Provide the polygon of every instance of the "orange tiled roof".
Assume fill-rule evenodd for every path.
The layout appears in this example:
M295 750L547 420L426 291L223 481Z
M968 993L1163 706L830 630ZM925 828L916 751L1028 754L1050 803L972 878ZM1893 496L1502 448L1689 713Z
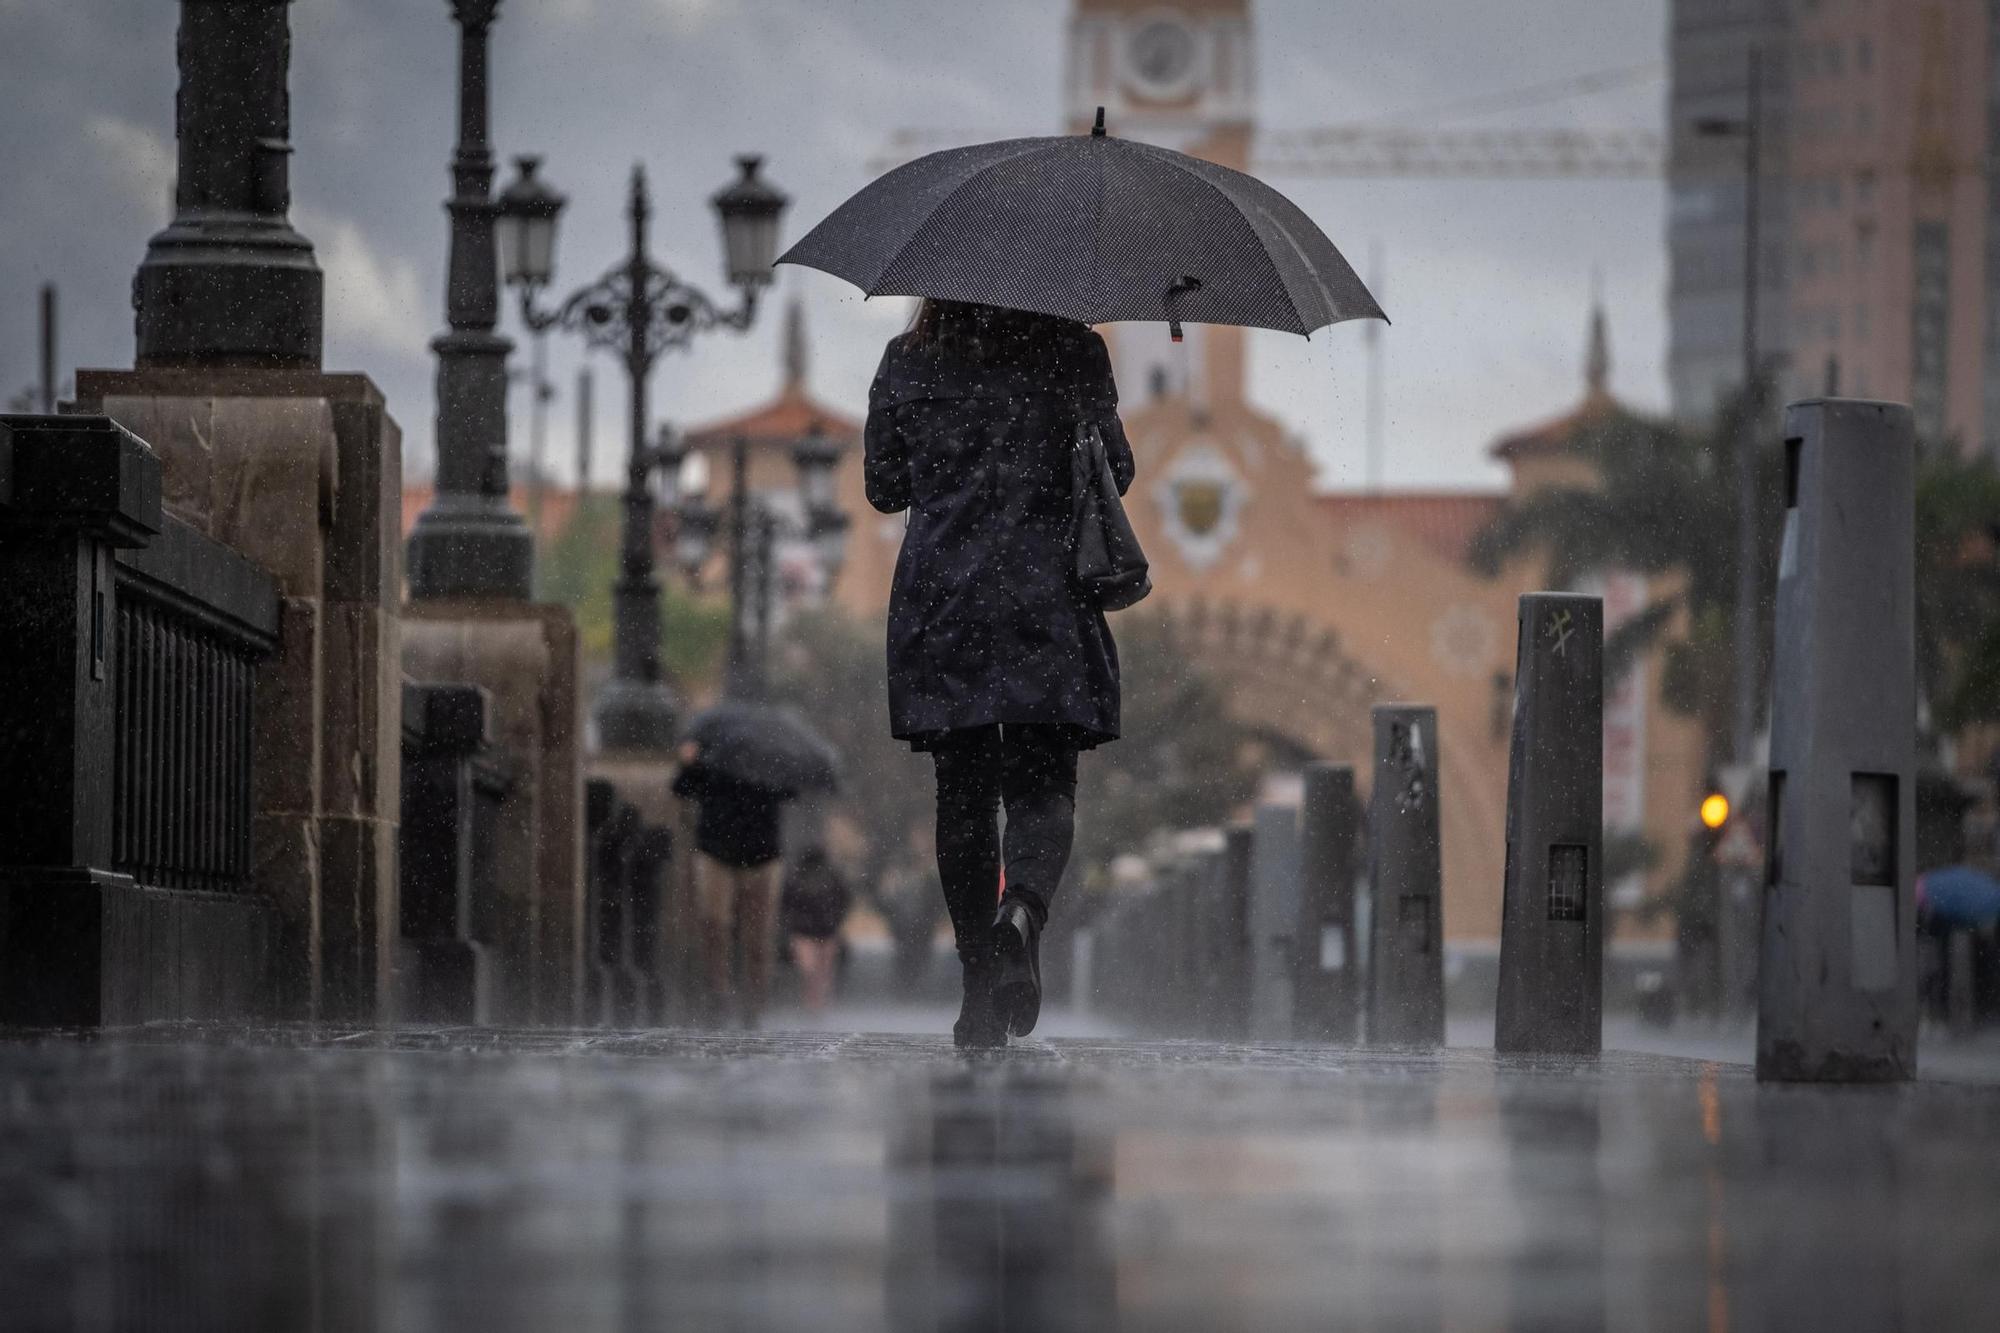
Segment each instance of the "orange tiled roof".
M1622 419L1635 419L1634 414L1608 392L1600 388L1592 388L1575 408L1560 417L1502 437L1489 450L1491 456L1508 462L1526 456L1546 455L1563 451L1583 430Z
M687 442L694 446L715 443L741 436L751 441L793 441L807 434L814 422L818 422L824 434L835 441L850 443L859 441L861 434L861 424L814 398L801 385L789 384L774 399L743 414L692 429L687 434Z
M1330 519L1337 523L1377 522L1412 536L1442 558L1453 563L1462 561L1474 536L1499 512L1507 497L1500 492L1396 491L1369 493L1339 493L1319 496L1319 502Z

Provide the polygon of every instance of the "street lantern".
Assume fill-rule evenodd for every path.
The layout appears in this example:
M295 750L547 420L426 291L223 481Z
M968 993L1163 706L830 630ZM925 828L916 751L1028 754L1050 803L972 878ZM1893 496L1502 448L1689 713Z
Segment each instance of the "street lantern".
M834 507L834 471L840 455L840 446L825 435L822 423L816 419L810 423L806 434L796 441L792 451L794 464L798 474L801 498L808 514Z
M825 586L829 590L836 581L844 560L851 520L849 515L839 509L830 507L811 511L808 521L810 538L819 564L824 572Z
M682 472L690 453L686 444L668 423L662 422L659 426L653 452L657 474L661 477L662 503L669 511L677 507L681 492Z
M517 176L498 197L495 231L502 280L509 286L542 287L552 280L556 222L567 200L537 175L541 159L533 155L516 157Z
M692 585L698 585L701 573L708 563L724 516L719 509L706 503L699 494L684 497L676 507L675 560L684 578Z
M758 176L762 156L749 154L735 158L741 175L710 198L720 220L729 282L752 291L768 285L773 279L773 264L777 254L779 219L790 199Z

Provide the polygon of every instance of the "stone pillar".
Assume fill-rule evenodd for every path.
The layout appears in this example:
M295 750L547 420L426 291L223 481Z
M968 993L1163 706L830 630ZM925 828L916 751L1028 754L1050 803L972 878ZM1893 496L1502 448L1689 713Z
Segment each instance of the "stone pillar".
M1262 805L1254 813L1250 869L1249 933L1250 1035L1258 1039L1286 1039L1292 1035L1294 938L1300 913L1298 811L1290 806Z
M1829 399L1794 403L1785 412L1785 515L1777 580L1772 687L1768 858L1760 956L1757 1075L1762 1080L1860 1082L1905 1080L1916 1073L1915 903L1914 441L1911 411L1899 404Z
M1294 1035L1307 1040L1353 1043L1359 1035L1358 964L1355 935L1355 868L1360 819L1352 766L1317 761L1306 766L1300 820L1301 864L1301 913L1297 936L1299 951L1296 984Z
M464 1025L483 1023L490 1020L490 957L474 935L475 864L481 861L481 834L474 762L490 741L486 692L474 686L405 684L400 841L400 915L404 956L398 1015L410 1022Z
M1439 798L1440 748L1434 707L1380 704L1373 709L1374 777L1369 810L1369 849L1372 898L1368 1043L1379 1046L1436 1047L1444 1042Z
M283 601L280 652L257 670L254 763L253 878L278 910L277 983L283 1013L367 1022L389 1014L398 941L396 866L399 758L400 434L374 385L361 375L320 374L320 278L303 241L285 225L286 0L183 0L179 108L180 218L154 240L135 286L138 370L78 372L76 407L110 416L152 444L164 464L163 503L175 516L276 575Z
M82 371L78 375L78 407L105 413L154 444L164 464L164 506L204 534L275 574L283 597L279 655L258 668L253 839L254 878L280 912L278 982L281 1013L362 1022L387 1015L399 934L395 881L400 759L400 434L376 387L363 376L259 370Z
M505 1024L572 1024L582 1003L583 923L583 792L578 643L573 619L566 608L501 599L456 601L413 601L405 607L403 666L413 680L476 684L491 698L493 744L514 766L495 815L493 892L474 903L476 935L492 951L494 1021Z
M1603 975L1602 814L1603 615L1600 597L1558 593L1528 593L1519 598L1515 707L1509 767L1508 832L1495 1041L1498 1052L1593 1055L1600 1050Z

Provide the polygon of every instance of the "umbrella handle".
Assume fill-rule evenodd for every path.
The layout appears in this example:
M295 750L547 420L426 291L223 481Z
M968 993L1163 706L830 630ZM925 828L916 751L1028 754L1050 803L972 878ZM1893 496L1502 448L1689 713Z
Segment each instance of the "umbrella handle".
M1188 292L1201 290L1203 285L1200 279L1186 274L1167 288L1163 301L1168 318L1171 342L1178 343L1183 341L1182 324L1177 312L1177 301Z

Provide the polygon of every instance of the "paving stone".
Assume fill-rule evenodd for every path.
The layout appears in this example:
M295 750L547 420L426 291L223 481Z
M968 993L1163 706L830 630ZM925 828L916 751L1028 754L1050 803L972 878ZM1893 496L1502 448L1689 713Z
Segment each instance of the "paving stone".
M1183 1329L1315 1327L1992 1328L2000 1318L2000 1156L2000 1088L1924 1081L1898 1089L1759 1087L1747 1065L1611 1051L1594 1060L1496 1057L1490 1050L1358 1051L1288 1043L1139 1042L1098 1036L1029 1041L998 1055L959 1057L943 1035L179 1026L0 1044L0 1180L7 1180L0 1300L13 1328L63 1327L78 1308L102 1313L99 1327L560 1328L884 1328Z

